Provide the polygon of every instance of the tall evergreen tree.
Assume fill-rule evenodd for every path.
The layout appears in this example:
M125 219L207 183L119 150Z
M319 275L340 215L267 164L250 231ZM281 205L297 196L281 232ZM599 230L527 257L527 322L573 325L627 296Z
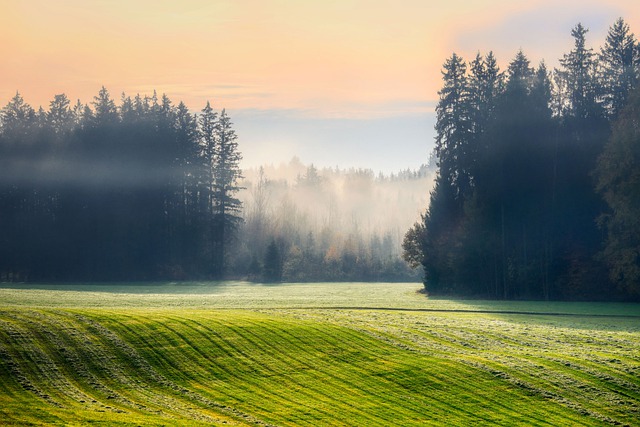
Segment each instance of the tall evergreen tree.
M217 151L216 130L218 119L218 114L214 111L209 102L207 102L206 106L202 109L201 113L198 117L198 126L201 139L201 147L203 160L206 166L204 179L202 183L204 187L202 192L203 196L201 202L204 203L204 208L211 212L214 205L214 171Z
M452 259L456 256L455 249L458 245L459 224L462 219L464 201L471 191L475 149L472 119L474 115L474 107L471 101L471 93L467 76L467 66L463 59L454 53L443 65L443 86L439 93L439 101L436 107L436 144L435 151L438 158L438 172L434 188L431 193L430 204L422 220L422 224L416 224L405 237L404 246L413 250L418 246L423 252L422 261L425 273L425 285L429 291L451 292L454 280L452 276ZM476 71L481 76L484 72L484 66L480 60L475 63ZM416 255L406 255L411 259L417 260Z
M470 69L471 73L469 80L469 87L470 95L471 121L475 138L480 137L486 128L488 120L492 115L495 108L497 98L503 90L503 75L500 70L493 52L489 52L484 58L478 53L471 65Z
M229 242L232 238L234 232L242 221L241 212L242 204L235 194L241 189L239 181L242 177L242 172L240 168L241 154L238 149L237 136L232 126L233 124L223 108L215 128L215 143L214 162L212 170L213 174L213 212L217 236L214 262L220 274L224 274L225 256Z
M180 259L179 264L184 273L192 277L198 273L198 266L204 262L203 254L208 240L204 238L210 211L206 205L202 203L202 199L208 199L209 192L204 185L209 174L210 168L204 161L201 151L200 136L196 117L190 113L186 105L180 101L175 113L175 137L179 152L177 157L180 176L180 184L175 190L177 208L175 224L177 237L173 241L177 255Z
M439 92L439 101L436 107L437 114L435 147L439 162L439 169L442 179L454 188L455 197L461 202L464 196L469 191L472 159L470 153L470 146L472 126L469 98L469 90L466 72L468 67L462 58L454 53L444 64L442 73L444 82L443 87Z
M557 72L566 90L566 99L562 103L563 115L579 119L598 119L601 114L601 109L598 103L599 90L596 78L596 56L592 49L586 47L586 34L589 30L579 23L572 29L571 34L574 39L574 48L560 60L561 69Z
M634 36L628 25L623 19L619 18L610 28L606 38L605 44L601 49L599 56L600 71L599 76L604 106L609 117L615 119L621 110L626 104L629 93L637 86L640 75L640 51Z

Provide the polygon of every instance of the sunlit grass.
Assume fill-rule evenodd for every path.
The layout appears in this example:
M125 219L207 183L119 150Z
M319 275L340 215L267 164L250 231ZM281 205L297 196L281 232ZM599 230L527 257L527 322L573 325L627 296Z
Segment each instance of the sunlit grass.
M218 308L222 309L293 308L349 307L354 308L396 308L434 310L450 310L579 314L622 315L640 316L640 304L610 303L592 303L572 302L456 300L427 298L420 292L422 285L417 283L312 283L260 284L245 282L167 282L163 283L71 284L0 284L0 304L8 306L49 307L115 308Z
M0 288L0 415L3 425L309 425L608 425L640 425L640 316L640 310L633 304L507 302L431 300L418 293L419 284L297 284L274 286L241 283L219 284L174 284L99 286L22 285ZM512 312L555 314L516 314Z

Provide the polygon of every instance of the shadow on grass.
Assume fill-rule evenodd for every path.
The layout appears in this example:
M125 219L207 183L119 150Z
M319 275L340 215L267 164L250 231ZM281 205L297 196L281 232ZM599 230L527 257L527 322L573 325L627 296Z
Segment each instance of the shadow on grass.
M136 294L214 294L224 292L230 288L236 286L268 286L268 285L229 281L190 281L188 282L122 282L68 283L0 283L0 289L29 290L67 291L82 292L94 292Z

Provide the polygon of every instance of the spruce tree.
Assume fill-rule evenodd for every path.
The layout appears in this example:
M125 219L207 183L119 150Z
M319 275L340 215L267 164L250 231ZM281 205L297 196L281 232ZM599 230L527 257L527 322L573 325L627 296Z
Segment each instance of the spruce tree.
M201 141L201 146L203 161L206 166L204 171L203 178L201 183L202 187L201 191L202 195L201 199L202 209L212 213L214 204L214 171L216 159L216 135L216 129L218 118L217 112L213 110L209 101L198 117L198 128Z
M443 87L439 92L439 101L436 107L437 120L435 128L436 132L435 147L439 162L439 169L441 177L447 184L453 186L455 197L461 201L470 188L470 178L472 158L469 156L472 125L469 98L469 88L466 74L467 70L466 64L462 58L454 53L444 64L442 73L444 82Z
M54 95L54 99L50 102L49 110L46 114L48 124L53 129L55 133L59 134L70 131L74 124L74 114L70 107L70 102L66 95L62 94Z
M560 60L561 68L558 72L559 77L566 91L566 98L563 103L563 115L578 119L594 119L600 116L600 106L598 102L598 94L599 90L595 74L597 65L596 56L592 49L586 47L586 35L589 30L579 23L572 29L571 34L574 39L574 48Z
M219 274L224 275L225 257L229 243L242 220L241 214L242 202L235 196L240 189L239 181L242 177L242 172L240 168L241 154L238 149L237 136L225 109L223 109L215 126L215 137L214 160L212 169L213 185L213 211L216 239L216 244L214 252L214 262Z
M615 119L621 110L626 104L629 93L638 85L640 57L640 51L634 36L626 22L620 17L610 28L606 38L605 44L601 49L599 56L599 62L600 66L599 75L600 84L602 88L602 95L604 107L609 117Z

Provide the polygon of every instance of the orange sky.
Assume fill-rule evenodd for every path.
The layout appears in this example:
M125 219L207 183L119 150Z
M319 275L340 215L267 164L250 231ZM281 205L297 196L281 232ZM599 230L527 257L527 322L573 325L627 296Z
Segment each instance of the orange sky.
M636 1L566 2L566 11L558 10L556 2L498 0L486 1L449 1L445 2L382 0L357 1L341 0L308 1L300 0L189 0L173 1L151 0L30 0L26 1L0 0L0 53L3 63L0 69L0 100L7 100L19 89L33 105L47 104L54 94L63 92L87 102L103 84L113 93L149 93L154 88L197 109L209 98L229 108L298 109L329 116L370 116L427 108L423 103L435 100L440 83L439 68L450 52L469 50L469 55L485 46L472 47L469 42L459 40L465 36L483 45L483 35L519 16L546 9L549 14L561 12L571 24L592 11L612 10L611 16L622 15L636 28L639 13ZM500 52L504 46L519 46L510 34L503 34L506 39L486 48ZM520 44L533 58L540 47ZM565 39L558 41L563 47L570 43L568 23ZM546 22L531 22L532 26L545 26ZM577 12L571 4L582 6Z
M0 0L0 105L5 105L18 89L29 104L46 107L55 94L66 93L71 99L89 103L103 84L117 98L121 92L148 94L154 89L177 102L182 100L193 110L200 110L208 100L232 111L250 110L294 112L305 117L371 120L388 117L432 114L441 82L440 68L445 59L455 50L469 60L478 51L493 50L503 66L521 47L534 63L543 58L553 67L560 56L571 48L570 28L580 21L590 28L589 39L593 47L599 47L609 26L621 15L640 34L640 9L636 0L527 0L447 0L54 0Z

